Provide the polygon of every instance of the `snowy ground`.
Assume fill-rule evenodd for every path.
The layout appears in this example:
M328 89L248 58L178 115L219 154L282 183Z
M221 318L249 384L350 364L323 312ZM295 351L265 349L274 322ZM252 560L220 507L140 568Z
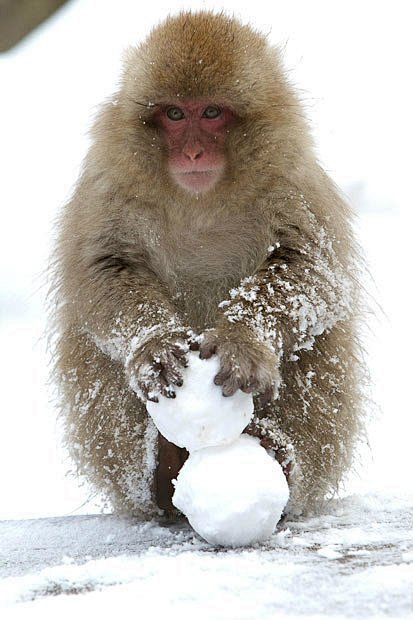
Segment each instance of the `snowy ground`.
M159 0L144 8L133 0L102 0L97 21L94 0L76 0L15 51L0 58L0 128L1 212L0 247L0 339L1 345L0 496L0 605L7 606L2 618L44 618L67 611L116 613L124 602L139 612L168 613L168 618L345 618L413 617L413 502L411 440L413 427L411 398L411 307L407 282L411 282L411 210L410 181L412 124L410 118L413 107L409 60L413 53L406 2L348 2L344 4L317 1L263 2L207 1L167 2ZM375 284L366 282L384 312L371 319L366 344L372 379L372 394L382 413L370 426L371 451L363 453L357 476L350 477L341 502L333 502L328 515L289 525L264 546L238 551L218 551L198 540L185 525L143 524L97 514L100 502L65 474L68 465L63 460L47 376L44 340L44 275L52 235L51 222L70 191L87 145L86 130L98 102L114 88L122 47L143 37L168 11L183 7L224 8L270 33L270 40L286 45L285 57L293 79L301 88L313 125L321 159L359 212L359 230Z
M10 618L26 616L48 618L62 610L62 602L66 612L103 612L105 618L122 606L159 616L164 613L173 618L260 619L301 617L358 618L386 616L406 618L413 617L413 541L407 530L413 519L412 505L397 498L390 508L382 505L382 497L349 498L332 506L329 515L290 524L264 545L246 549L220 551L197 539L189 528L182 524L169 525L121 520L109 515L0 523L0 533L6 540L7 567L0 569L7 576L0 585L0 604L5 605ZM13 606L16 600L21 601L17 607Z

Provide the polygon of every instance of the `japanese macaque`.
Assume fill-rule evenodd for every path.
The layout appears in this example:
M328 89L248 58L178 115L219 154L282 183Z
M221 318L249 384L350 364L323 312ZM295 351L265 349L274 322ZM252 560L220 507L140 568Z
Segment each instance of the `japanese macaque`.
M278 52L255 30L221 14L188 12L169 18L152 32L144 43L128 50L119 89L102 108L92 131L93 140L72 199L62 212L55 261L56 368L68 447L79 471L109 499L114 509L143 517L172 512L172 484L187 454L161 437L145 410L145 403L162 395L173 398L180 386L189 348L198 348L201 357L219 356L220 369L215 381L229 399L238 390L254 393L255 419L246 431L260 438L282 464L291 489L287 513L307 513L320 507L325 497L334 492L353 460L355 447L362 431L359 382L360 366L355 324L359 310L357 277L360 259L351 228L351 212L328 177L318 164L300 102L285 76Z

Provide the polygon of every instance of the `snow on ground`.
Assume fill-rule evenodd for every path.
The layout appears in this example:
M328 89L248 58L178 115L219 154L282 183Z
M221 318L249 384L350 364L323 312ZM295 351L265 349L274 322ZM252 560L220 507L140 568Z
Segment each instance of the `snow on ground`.
M194 0L170 2L159 0L144 6L134 0L102 0L75 0L15 51L0 57L0 129L1 213L0 242L0 340L1 344L0 495L0 605L7 605L3 618L44 618L64 612L96 612L108 617L126 604L139 613L168 613L169 618L364 618L413 617L413 505L411 441L412 432L411 377L411 311L408 286L411 279L411 213L410 180L412 124L410 118L413 106L409 66L412 50L407 2L350 1L343 4L303 0L250 2ZM53 218L69 194L87 146L86 131L98 103L114 88L123 46L140 39L171 10L190 8L225 8L269 33L270 39L286 46L285 57L293 79L301 89L314 129L321 160L359 212L359 229L374 281L366 284L384 311L369 321L366 347L372 378L372 395L382 413L370 424L370 450L363 453L357 475L350 477L341 502L333 502L328 515L290 524L267 544L249 549L219 551L199 540L184 524L137 523L97 513L101 503L65 474L69 466L62 457L58 427L47 381L45 345L44 273L50 248Z
M409 530L413 517L412 502L395 497L390 504L384 506L380 495L333 502L328 515L289 524L265 544L238 550L219 550L198 539L186 524L140 523L107 515L0 523L0 533L6 541L3 551L7 562L0 573L7 575L0 584L0 601L7 618L34 617L50 618L57 613L102 613L107 618L121 608L135 609L139 613L155 613L156 618L164 613L173 618L260 619L301 617L305 618L326 617L330 618L413 617L413 541Z

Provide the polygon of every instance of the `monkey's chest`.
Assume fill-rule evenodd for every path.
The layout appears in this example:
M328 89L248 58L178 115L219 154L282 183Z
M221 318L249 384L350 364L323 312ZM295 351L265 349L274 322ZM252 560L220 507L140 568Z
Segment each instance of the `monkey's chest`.
M164 239L158 238L158 250L152 249L152 259L155 270L169 289L175 305L194 329L201 330L212 326L215 321L219 303L228 297L229 290L238 285L241 279L254 273L260 265L265 254L264 241L260 235L251 235L251 230L246 227L238 228L221 226L200 230L170 230Z
M164 259L163 268L166 279L170 283L182 280L189 281L211 282L223 280L227 282L235 283L241 278L255 270L262 252L255 239L250 238L240 230L224 229L218 227L199 231L181 230L172 232L164 241Z

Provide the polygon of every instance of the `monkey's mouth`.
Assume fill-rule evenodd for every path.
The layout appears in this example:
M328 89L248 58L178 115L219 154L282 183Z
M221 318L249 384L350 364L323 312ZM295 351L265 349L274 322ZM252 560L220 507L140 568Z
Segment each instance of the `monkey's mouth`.
M221 169L207 169L205 170L194 170L182 172L175 172L173 176L178 185L187 191L194 193L204 192L210 190L218 181L221 175Z

